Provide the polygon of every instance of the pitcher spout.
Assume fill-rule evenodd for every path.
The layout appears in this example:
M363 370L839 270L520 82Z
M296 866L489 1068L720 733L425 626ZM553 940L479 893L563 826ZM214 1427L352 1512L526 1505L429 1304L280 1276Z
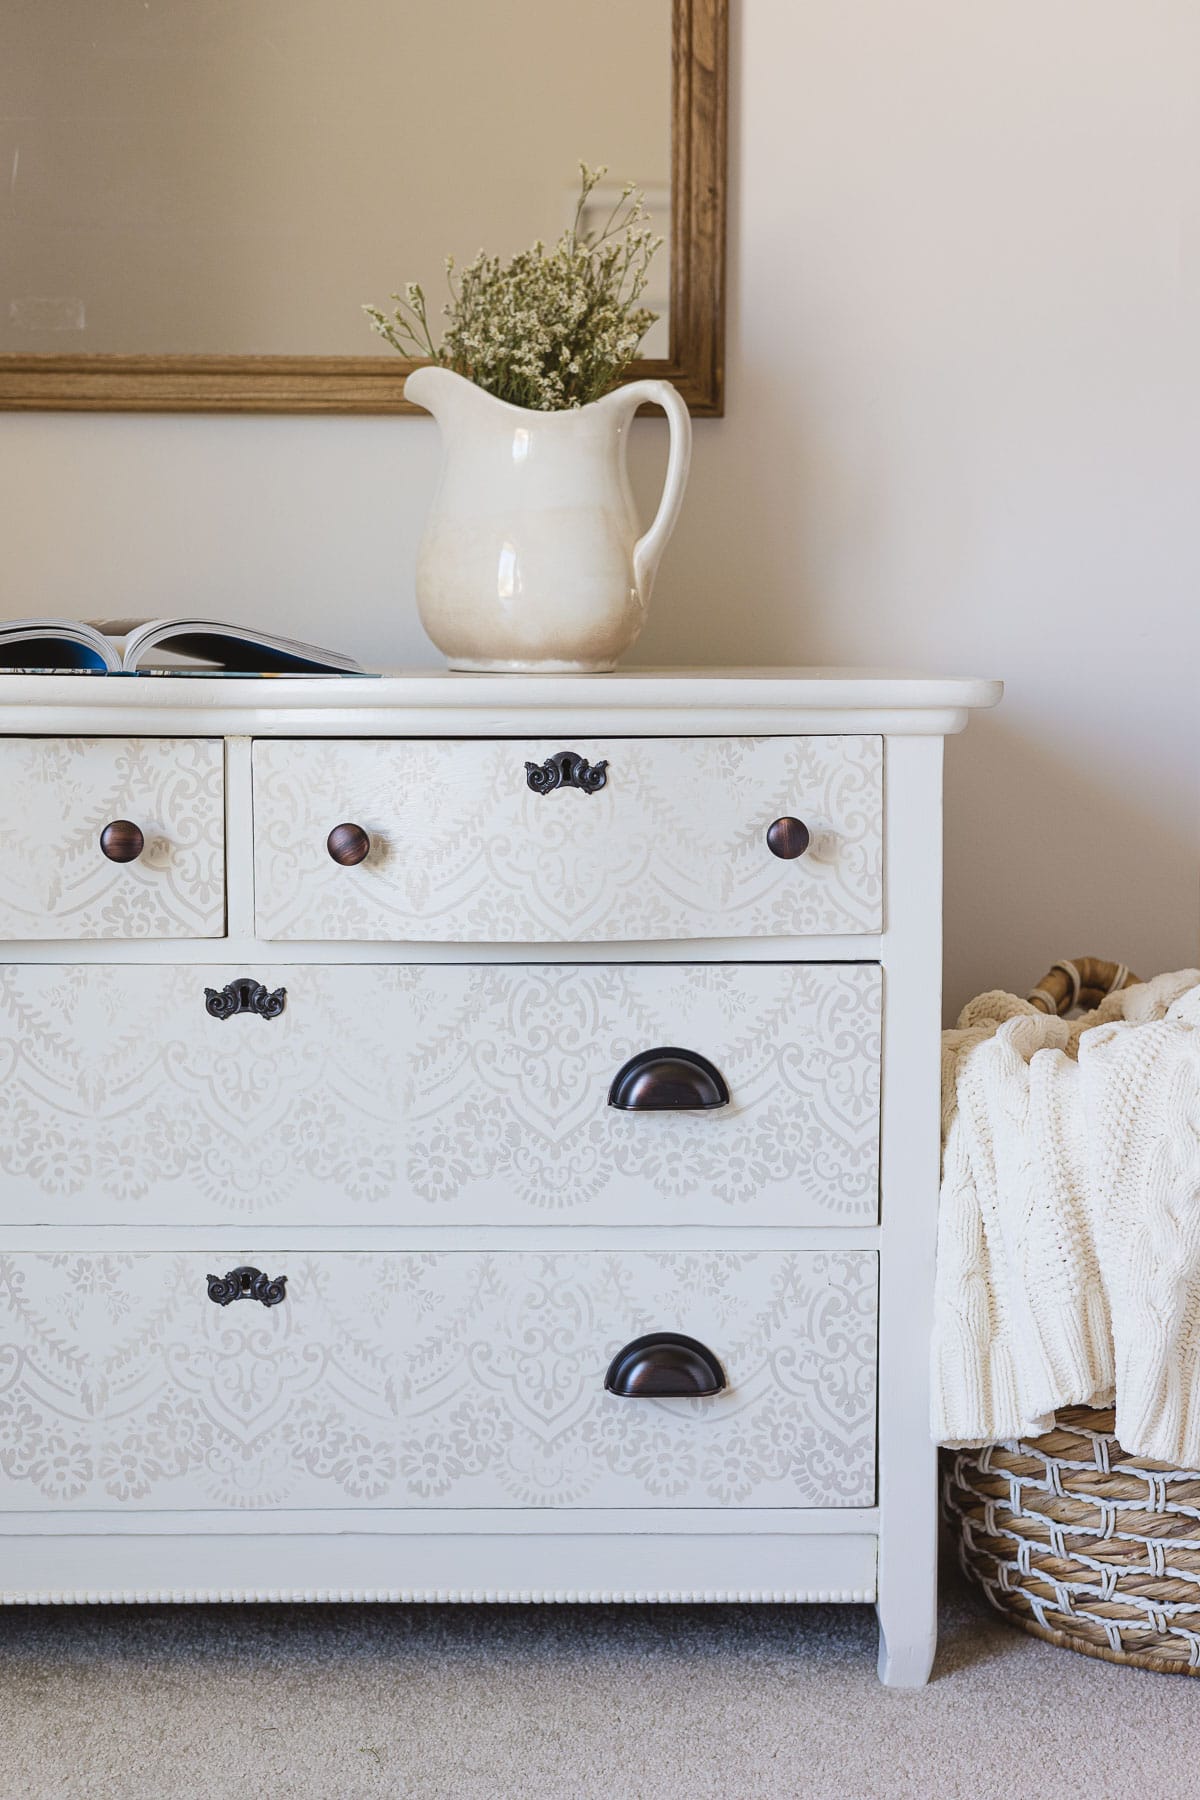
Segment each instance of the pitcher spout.
M405 378L404 399L429 412L443 427L468 414L477 414L501 404L474 383L453 371L433 362L416 368Z

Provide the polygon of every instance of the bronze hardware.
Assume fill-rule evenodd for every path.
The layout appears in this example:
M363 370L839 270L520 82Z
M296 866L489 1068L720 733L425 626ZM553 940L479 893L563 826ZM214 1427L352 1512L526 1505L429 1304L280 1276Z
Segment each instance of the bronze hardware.
M535 793L544 794L561 787L577 788L586 793L595 793L606 785L607 759L591 766L580 754L564 750L549 757L541 764L529 761L525 763L527 785Z
M227 1272L224 1277L210 1273L206 1276L208 1299L224 1307L236 1300L251 1299L269 1307L281 1303L285 1297L287 1275L270 1278L260 1270L250 1266L241 1266Z
M205 1006L208 1013L215 1018L223 1020L241 1013L251 1013L267 1020L277 1018L284 1010L286 1002L286 988L281 988L271 991L251 977L240 977L230 982L222 990L205 987Z
M727 1105L731 1096L719 1069L699 1053L674 1047L660 1047L641 1052L628 1060L618 1071L610 1087L608 1105L622 1110L639 1111L708 1109Z
M654 1332L631 1341L614 1356L605 1377L605 1390L622 1397L701 1397L714 1395L727 1387L727 1378L715 1354L698 1340L674 1332Z

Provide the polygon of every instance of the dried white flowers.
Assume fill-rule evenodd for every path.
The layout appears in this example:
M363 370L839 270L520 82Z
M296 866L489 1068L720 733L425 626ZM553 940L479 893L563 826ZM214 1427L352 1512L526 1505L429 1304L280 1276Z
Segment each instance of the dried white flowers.
M397 307L391 317L372 305L364 308L374 329L402 354L431 358L509 403L543 411L574 409L602 396L620 379L657 315L637 303L646 285L650 261L663 241L651 231L642 193L627 183L601 230L586 235L580 229L584 206L607 170L581 163L581 194L573 223L549 252L540 240L505 264L481 251L456 280L453 257L446 264L451 300L442 310L447 323L441 345L433 344L423 289L413 282L391 297Z

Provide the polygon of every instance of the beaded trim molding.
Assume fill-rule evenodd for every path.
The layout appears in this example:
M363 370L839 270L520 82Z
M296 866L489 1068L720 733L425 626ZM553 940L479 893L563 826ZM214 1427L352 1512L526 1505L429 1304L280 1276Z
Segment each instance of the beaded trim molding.
M1200 1472L1128 1456L1114 1434L1112 1409L1070 1408L1057 1414L1055 1429L1041 1438L994 1444L979 1450L942 1452L943 1513L957 1530L961 1565L998 1612L1030 1632L1088 1655L1159 1671L1200 1674Z
M287 1589L159 1589L129 1590L4 1591L0 1596L0 1605L283 1603L596 1604L680 1604L725 1603L760 1604L873 1603L877 1597L873 1589L811 1590L704 1590L640 1591L593 1590Z

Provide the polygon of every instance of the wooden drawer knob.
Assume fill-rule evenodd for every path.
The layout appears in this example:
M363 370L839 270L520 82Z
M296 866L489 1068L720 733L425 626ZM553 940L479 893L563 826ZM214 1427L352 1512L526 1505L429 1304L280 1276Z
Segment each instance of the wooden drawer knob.
M126 863L134 861L142 854L145 844L143 832L134 822L119 819L107 823L100 833L99 842L102 853L109 860L116 863Z
M800 857L807 851L810 843L810 834L806 825L798 819L790 816L784 816L775 820L768 828L766 834L767 845L772 854L781 859L790 860Z
M367 832L356 823L344 822L336 825L330 832L327 839L328 854L334 862L345 868L359 865L368 855L371 847L371 840Z

